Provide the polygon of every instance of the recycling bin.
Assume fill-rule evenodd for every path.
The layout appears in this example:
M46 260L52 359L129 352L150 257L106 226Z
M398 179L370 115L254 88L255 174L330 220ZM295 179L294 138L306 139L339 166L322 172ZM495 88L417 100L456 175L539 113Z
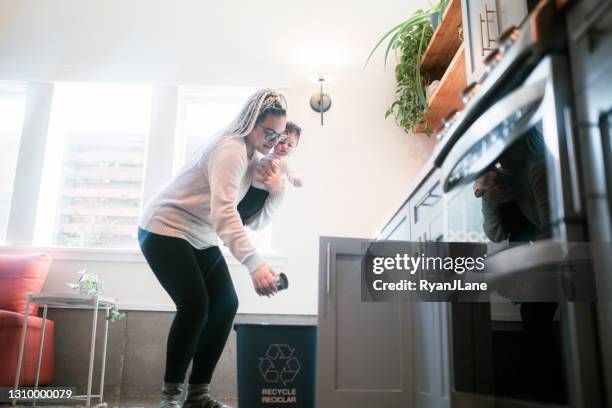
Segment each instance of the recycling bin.
M316 326L251 324L234 324L237 335L237 357L238 401L240 408L270 408L279 407L302 408L314 408L315 404Z

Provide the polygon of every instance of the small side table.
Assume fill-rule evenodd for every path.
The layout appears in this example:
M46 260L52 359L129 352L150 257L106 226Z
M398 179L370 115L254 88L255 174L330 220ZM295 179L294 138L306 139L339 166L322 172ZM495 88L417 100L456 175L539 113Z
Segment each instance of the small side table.
M28 293L26 297L26 307L21 336L20 347L14 389L18 389L24 349L29 311L30 304L33 303L43 306L43 317L38 357L38 362L35 383L35 389L38 389L39 378L41 367L43 346L48 306L60 306L66 308L80 308L93 309L92 325L88 373L87 394L74 396L72 398L86 401L86 406L91 407L91 399L95 397L99 398L99 402L103 403L103 395L105 374L106 356L108 333L108 319L111 308L115 305L116 301L112 298L93 295L62 293ZM92 395L92 384L94 363L95 345L98 313L99 309L106 310L106 315L103 341L102 360L100 383L99 395ZM11 405L15 405L16 401L14 399Z

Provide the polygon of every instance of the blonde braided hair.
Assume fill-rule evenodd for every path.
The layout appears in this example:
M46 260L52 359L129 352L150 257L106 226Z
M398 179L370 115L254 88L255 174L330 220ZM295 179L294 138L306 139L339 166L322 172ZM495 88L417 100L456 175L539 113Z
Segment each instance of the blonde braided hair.
M239 113L231 123L222 133L224 135L239 137L244 137L251 133L254 127L265 119L268 114L286 116L287 106L285 97L281 94L271 89L262 89L250 96L242 108Z

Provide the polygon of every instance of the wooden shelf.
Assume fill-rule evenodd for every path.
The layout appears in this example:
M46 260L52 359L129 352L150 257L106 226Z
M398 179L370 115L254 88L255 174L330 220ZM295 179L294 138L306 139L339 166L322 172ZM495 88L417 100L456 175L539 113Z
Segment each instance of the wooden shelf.
M437 88L428 100L429 110L425 115L425 120L430 130L434 130L441 126L443 118L454 109L462 109L463 105L460 94L467 84L466 76L464 46L462 42L456 51L446 70L443 75ZM421 125L414 130L422 132L425 127Z
M443 17L432 37L421 59L421 72L427 76L431 80L438 79L443 75L462 43L460 36L460 32L462 25L461 0L450 0L443 15Z

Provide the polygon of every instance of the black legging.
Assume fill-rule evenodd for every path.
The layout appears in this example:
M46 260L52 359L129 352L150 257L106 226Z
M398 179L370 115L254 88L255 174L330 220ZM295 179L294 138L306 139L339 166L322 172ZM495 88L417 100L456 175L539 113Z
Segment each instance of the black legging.
M183 239L160 235L139 229L138 236L140 247L149 265L163 287L168 293L176 305L177 311L171 326L168 338L164 381L170 383L183 383L189 363L194 359L188 383L210 383L214 369L226 344L238 306L238 299L225 261L218 246L211 247L201 250L196 249Z

